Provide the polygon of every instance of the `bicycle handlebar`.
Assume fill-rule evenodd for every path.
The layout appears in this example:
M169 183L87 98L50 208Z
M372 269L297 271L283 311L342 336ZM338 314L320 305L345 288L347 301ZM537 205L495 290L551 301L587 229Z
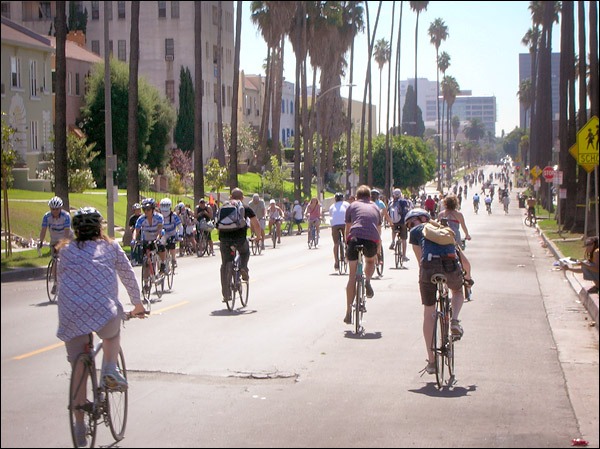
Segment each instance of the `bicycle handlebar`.
M148 315L151 313L148 311L144 311L143 314L139 314L135 315L132 314L132 311L126 311L128 312L124 312L122 317L123 319L123 321L127 321L133 318L145 319L147 317L144 315Z

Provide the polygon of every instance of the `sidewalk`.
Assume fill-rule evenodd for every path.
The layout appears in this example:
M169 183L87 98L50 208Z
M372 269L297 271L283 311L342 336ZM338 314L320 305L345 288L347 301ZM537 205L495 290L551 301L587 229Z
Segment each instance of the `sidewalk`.
M598 331L599 297L598 293L588 293L587 290L594 286L594 283L583 279L583 275L579 273L574 273L570 271L564 271L565 278L567 279L573 289L578 295L582 303L585 307L590 315L593 322ZM546 246L554 255L557 261L565 257L556 246L544 233L536 224L536 230L543 240Z

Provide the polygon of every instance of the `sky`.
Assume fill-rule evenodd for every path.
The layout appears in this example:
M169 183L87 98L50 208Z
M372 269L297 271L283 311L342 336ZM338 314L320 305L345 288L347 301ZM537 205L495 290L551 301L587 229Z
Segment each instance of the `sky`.
M454 76L462 90L471 90L473 95L495 95L497 111L496 135L500 136L503 129L507 134L519 125L519 102L516 94L519 88L518 65L518 53L528 53L528 49L520 41L532 25L528 1L430 1L426 11L422 11L419 16L418 39L418 78L427 78L431 81L436 81L436 52L427 32L431 23L437 18L441 18L448 28L448 37L440 46L440 53L445 50L450 56L450 66L445 75ZM250 3L246 0L243 4L240 62L240 68L247 74L263 73L262 66L268 50L257 28L250 20ZM414 78L414 48L416 13L410 9L410 3L406 0L403 4L401 40L401 79ZM365 13L365 31L357 36L355 43L355 57L352 95L354 100L362 100L368 50ZM382 38L390 41L392 13L392 1L383 1L375 40ZM285 50L284 77L295 84L295 57L288 39ZM379 100L379 70L377 64L372 61L373 103L377 104ZM401 1L396 1L392 62L394 63ZM553 52L560 52L560 25L555 24L553 28ZM369 1L369 19L373 29L379 2ZM382 84L387 91L387 64L383 70ZM347 98L349 87L341 88L341 95ZM382 95L383 111L387 109L386 98ZM349 75L342 82L348 84Z

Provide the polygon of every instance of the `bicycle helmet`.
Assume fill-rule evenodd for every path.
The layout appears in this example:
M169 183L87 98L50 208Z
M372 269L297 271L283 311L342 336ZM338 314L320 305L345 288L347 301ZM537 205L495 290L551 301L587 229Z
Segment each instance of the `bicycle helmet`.
M415 217L424 216L429 220L431 219L431 215L425 210L421 208L414 208L407 213L405 218L405 222Z
M335 200L336 202L343 201L344 196L341 192L337 192L335 195Z
M371 191L371 195L375 195L379 196L380 194L380 192L376 189L372 189Z
M179 202L177 206L177 210L180 212L185 209L185 204L183 202Z
M101 214L93 207L83 207L75 212L72 219L72 226L78 238L82 238L98 236L100 233L102 218Z
M170 199L168 198L163 198L160 202L160 211L163 213L167 213L171 211L172 203Z
M48 202L48 206L52 209L58 209L62 208L63 204L63 202L61 198L57 196L55 196Z
M147 198L143 200L141 204L142 208L144 209L148 208L155 209L156 205L156 201L152 198Z
M401 198L402 194L401 190L397 188L393 190L393 197L396 198Z
M139 203L135 203L132 208L134 210L141 209L142 207Z

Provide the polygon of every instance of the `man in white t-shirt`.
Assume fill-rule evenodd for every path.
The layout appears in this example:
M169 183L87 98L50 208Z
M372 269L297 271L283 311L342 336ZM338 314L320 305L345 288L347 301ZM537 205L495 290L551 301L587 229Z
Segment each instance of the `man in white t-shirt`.
M303 218L303 209L298 200L295 200L294 205L292 212L294 221L298 228L297 235L301 235L302 230L301 225Z
M332 230L332 236L334 243L334 248L333 248L335 260L334 270L338 270L339 265L338 254L338 246L341 244L345 244L345 220L346 210L349 206L349 203L343 200L343 194L339 192L335 194L335 203L331 205L329 211L331 228ZM343 239L340 243L340 236L339 231L341 230Z

